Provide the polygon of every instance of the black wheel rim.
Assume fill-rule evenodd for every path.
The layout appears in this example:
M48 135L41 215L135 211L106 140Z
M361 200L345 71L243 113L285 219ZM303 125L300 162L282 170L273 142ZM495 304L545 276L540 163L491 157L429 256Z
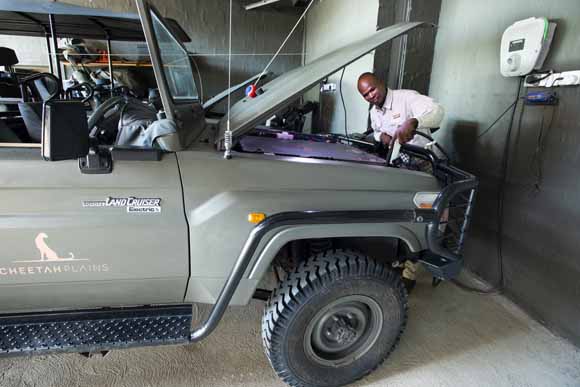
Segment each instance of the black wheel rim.
M352 295L337 299L317 312L307 327L304 338L305 352L310 359L322 365L334 367L348 365L366 354L378 339L383 325L383 316L382 311L378 303L370 297L359 295Z

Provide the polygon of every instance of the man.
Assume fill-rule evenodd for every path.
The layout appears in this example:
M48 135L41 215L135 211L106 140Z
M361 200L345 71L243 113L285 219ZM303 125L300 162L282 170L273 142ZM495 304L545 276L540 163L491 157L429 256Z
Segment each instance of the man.
M372 105L370 113L372 127L376 141L388 145L394 136L401 144L408 143L421 146L426 144L430 141L419 135L412 135L415 130L431 135L430 128L438 128L444 116L444 109L432 99L413 90L395 90L387 89L382 81L372 73L364 73L358 78L358 89L363 98Z
M429 140L412 132L417 131L430 135L432 128L438 128L444 116L444 109L432 99L413 90L392 90L385 87L384 82L372 73L363 73L358 80L358 90L365 100L372 105L370 112L371 126L374 132L374 137L376 141L388 146L393 138L398 139L401 144L407 143L423 147ZM409 293L416 285L416 273L417 265L410 261L406 261L402 275L404 285Z

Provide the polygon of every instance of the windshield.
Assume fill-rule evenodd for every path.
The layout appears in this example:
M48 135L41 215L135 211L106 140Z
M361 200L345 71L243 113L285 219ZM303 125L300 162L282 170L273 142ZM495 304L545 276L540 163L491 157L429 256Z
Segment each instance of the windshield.
M153 28L158 42L161 62L162 67L168 84L169 90L174 102L178 103L181 101L197 99L199 98L198 92L196 88L190 61L188 54L165 26L154 12L151 12Z

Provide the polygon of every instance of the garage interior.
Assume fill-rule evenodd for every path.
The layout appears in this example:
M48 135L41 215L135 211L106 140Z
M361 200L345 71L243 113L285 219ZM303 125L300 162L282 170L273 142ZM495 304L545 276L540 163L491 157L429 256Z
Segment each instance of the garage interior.
M301 100L315 102L315 111L305 115L304 133L360 133L369 129L369 105L357 91L357 79L363 72L375 72L392 89L412 89L431 97L445 107L446 117L434 137L451 156L454 164L478 177L479 188L471 227L464 251L465 266L458 285L448 280L433 288L430 274L421 270L417 286L410 295L408 327L397 349L377 370L354 386L466 386L580 386L580 256L576 245L580 231L579 183L574 174L580 163L580 112L580 85L528 87L517 77L503 77L500 71L500 45L503 32L516 21L542 16L557 24L551 47L541 70L559 72L580 70L580 3L576 0L561 0L549 3L537 0L488 1L448 0L347 0L277 1L233 0L231 31L233 57L228 57L229 0L151 0L161 14L176 21L192 40L184 45L196 57L206 99L228 88L229 59L231 63L231 86L262 72L288 35L287 41L268 69L274 77L311 62L332 51L398 22L425 21L437 27L419 29L384 45L332 75L304 94ZM93 355L87 358L72 353L0 359L0 386L283 386L263 354L259 322L265 303L254 299L248 307L230 307L216 332L206 340L192 345L113 350L105 356ZM0 36L0 46L15 49L21 66L48 67L45 38ZM132 0L65 0L67 4L134 13L138 12ZM529 92L555 92L557 103L526 104L523 99ZM143 50L147 47L118 44L116 50ZM227 100L215 109L220 114L227 114ZM233 102L243 98L243 90L232 95ZM304 20L296 24L308 7ZM200 316L208 307L200 305Z

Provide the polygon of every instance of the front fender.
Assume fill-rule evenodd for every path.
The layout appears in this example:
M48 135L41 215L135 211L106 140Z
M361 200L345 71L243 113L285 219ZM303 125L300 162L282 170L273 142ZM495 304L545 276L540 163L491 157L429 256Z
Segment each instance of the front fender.
M415 252L423 250L425 245L425 224L417 223L352 223L348 224L321 224L288 226L273 230L265 235L256 251L255 257L247 272L248 280L260 280L265 273L278 252L288 242L305 239L326 238L369 237L385 237L398 238L406 243L410 251Z

